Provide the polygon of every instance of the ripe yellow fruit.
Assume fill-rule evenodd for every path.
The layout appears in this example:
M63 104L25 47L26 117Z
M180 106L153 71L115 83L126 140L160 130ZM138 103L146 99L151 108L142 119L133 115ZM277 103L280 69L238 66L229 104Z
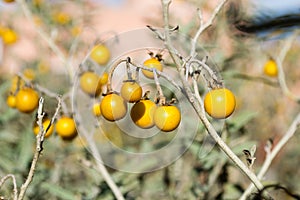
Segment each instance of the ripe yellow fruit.
M156 58L149 58L151 59L147 59L143 64L145 67L150 68L155 68L157 70L162 72L163 71L163 67L160 61ZM153 72L146 70L142 70L142 72L144 75L146 77L150 79L154 79L154 75Z
M93 112L94 116L98 117L101 116L101 112L100 105L101 104L97 103L93 105Z
M93 60L100 65L106 65L110 59L110 53L109 49L104 45L100 44L95 46L94 46L91 52L90 57Z
M143 99L135 103L131 110L130 114L131 118L136 125L141 128L146 129L150 128L154 126L154 113L156 108L156 104L150 100L148 99Z
M19 76L14 76L11 80L11 86L9 91L12 93L14 93L19 89L24 87L25 83Z
M264 68L264 74L272 77L276 77L278 74L278 70L277 65L275 61L271 59L272 60L269 60L265 63Z
M8 106L12 108L16 108L17 100L16 101L16 96L12 95L9 95L7 98L6 102Z
M36 75L35 71L33 69L27 68L23 70L23 73L24 77L32 81L32 79L33 81Z
M168 132L175 130L179 125L181 121L181 113L179 109L176 106L172 105L161 105L163 106L158 106L154 112L154 122L157 128L159 128L161 131Z
M123 99L128 102L133 103L139 101L141 99L143 91L142 92L142 87L135 81L125 81L122 86L121 88L121 92L120 92Z
M39 100L39 96L37 92L33 89L29 88L22 88L24 89L20 89L16 95L16 108L21 112L26 113L30 113L36 109L38 105Z
M9 3L14 2L14 0L3 0L4 2Z
M68 24L71 20L71 18L69 14L62 12L57 12L59 13L55 13L53 17L53 20L59 24L64 25Z
M108 73L106 72L104 72L100 78L100 84L103 85L107 84L108 80Z
M100 107L102 115L106 120L111 121L116 121L121 119L124 118L127 112L127 105L123 98L117 94L112 93L103 97L102 101L101 99Z
M93 72L87 71L82 74L80 78L80 86L83 92L84 92L90 95L91 96L97 96L101 93L101 89L100 78L98 75Z
M18 40L18 36L16 32L14 30L10 29L7 28L7 29L2 30L1 32L1 36L4 44L9 45L13 44Z
M225 88L220 88L218 89L214 89L208 92L205 97L204 100L204 107L206 112L212 117L218 119L223 119L229 117L233 112L235 110L236 102L234 94L229 90Z
M59 119L58 120L56 124L56 131L59 136L64 140L71 140L77 136L77 132L75 122L72 118L65 116L64 116Z

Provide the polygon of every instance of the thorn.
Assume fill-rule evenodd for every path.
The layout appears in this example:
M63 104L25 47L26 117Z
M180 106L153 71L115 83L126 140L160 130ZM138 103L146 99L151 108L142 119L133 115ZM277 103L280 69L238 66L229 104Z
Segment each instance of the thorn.
M179 25L176 26L170 29L170 31L175 31L179 30Z

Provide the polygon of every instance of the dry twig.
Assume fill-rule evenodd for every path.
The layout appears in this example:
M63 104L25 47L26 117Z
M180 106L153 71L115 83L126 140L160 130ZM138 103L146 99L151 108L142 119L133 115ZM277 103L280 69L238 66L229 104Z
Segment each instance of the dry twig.
M42 151L43 151L43 147L44 137L47 131L48 127L50 127L52 125L58 114L61 106L61 102L59 99L58 104L55 113L53 116L49 125L46 129L44 129L42 121L44 117L44 113L45 114L43 110L44 99L42 96L39 101L38 114L37 119L38 117L39 132L36 138L36 147L34 155L30 168L28 175L25 182L22 185L20 189L20 192L18 197L17 200L22 200L24 197L29 185L33 179L33 178L38 161Z
M197 100L199 97L195 99L190 87L186 81L184 71L181 64L181 59L174 54L175 51L171 41L169 29L169 7L172 0L161 0L163 9L164 26L165 34L165 44L170 53L170 55L174 62L180 75L180 78L183 85L185 91L185 95L186 95L189 101L194 108L198 116L202 122L208 132L212 137L218 145L238 168L252 181L258 190L263 189L263 185L253 172L237 157L227 145L220 137L212 125L207 118L204 111L203 105L201 105L201 101ZM273 199L269 195L265 197L268 199Z

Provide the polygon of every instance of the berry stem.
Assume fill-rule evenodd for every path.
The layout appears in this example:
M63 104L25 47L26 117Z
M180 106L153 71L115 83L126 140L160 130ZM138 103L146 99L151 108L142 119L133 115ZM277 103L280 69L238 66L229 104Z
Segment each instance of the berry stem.
M130 63L128 62L126 62L126 66L127 76L127 80L132 80L133 78L132 79L132 74L130 70Z
M156 70L156 72L157 76L165 78L165 79L173 85L179 90L182 91L182 87L178 84L170 77L165 73L155 69L155 68L144 67L143 65L139 65L131 61L130 60L130 64L137 68L137 74L140 69L149 71L154 73L154 70Z
M120 59L119 61L115 62L111 69L110 70L108 75L107 88L107 94L113 92L111 84L112 84L112 77L114 72L119 65L123 62L129 63L130 62L130 58L129 57L126 59Z
M156 85L158 96L158 104L161 105L165 105L166 101L166 99L164 95L158 79L157 72L157 71L154 67L153 69L152 72L153 70L154 80Z
M219 81L219 79L216 75L214 71L204 62L206 62L205 59L202 61L201 61L197 59L190 59L186 64L187 68L190 69L193 67L193 64L197 64L196 68L190 71L194 72L198 71L200 72L202 68L208 73L211 79L210 80L212 81L210 81L205 78L206 83L207 81L208 86L214 89L218 88L223 87L223 85L222 81Z

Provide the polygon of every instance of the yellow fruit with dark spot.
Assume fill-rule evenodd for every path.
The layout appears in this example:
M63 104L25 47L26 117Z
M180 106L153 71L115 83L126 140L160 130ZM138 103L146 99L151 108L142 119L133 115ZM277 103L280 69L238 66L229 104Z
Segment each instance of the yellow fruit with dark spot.
M141 128L146 129L150 128L154 126L154 113L156 108L156 104L150 100L148 99L143 99L135 103L131 110L130 114L131 118L136 125Z

